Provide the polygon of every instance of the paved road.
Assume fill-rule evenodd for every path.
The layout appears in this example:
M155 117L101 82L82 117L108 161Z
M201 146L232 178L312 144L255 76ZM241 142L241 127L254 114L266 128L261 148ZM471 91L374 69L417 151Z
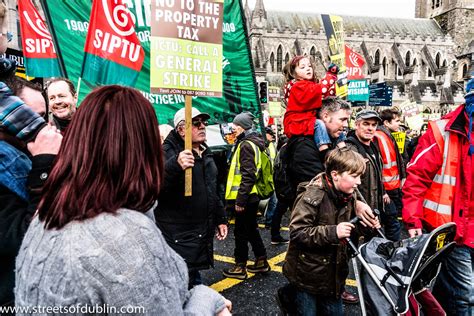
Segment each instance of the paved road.
M215 268L202 273L203 281L222 294L233 302L233 311L234 315L281 315L275 299L276 289L286 283L286 279L282 273L282 265L285 255L287 245L280 245L276 246L270 244L270 231L260 224L260 232L266 246L268 256L272 271L263 275L261 274L257 275L249 274L249 278L244 281L227 278L222 275L222 270L231 266L234 261L233 254L234 247L233 232L233 225L231 225L228 238L224 241L215 241ZM360 315L360 307L357 305L345 305L345 311L346 315ZM357 293L352 268L349 277L347 290L351 292ZM288 230L286 226L289 218L285 217L283 221L282 235L288 239ZM252 252L249 258L254 259Z

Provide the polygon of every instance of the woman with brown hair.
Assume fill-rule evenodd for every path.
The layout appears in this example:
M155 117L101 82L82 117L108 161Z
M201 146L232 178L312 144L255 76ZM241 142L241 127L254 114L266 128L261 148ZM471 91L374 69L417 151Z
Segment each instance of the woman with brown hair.
M156 116L150 103L136 90L120 86L104 86L90 93L81 104L66 133L63 143L44 189L37 216L33 220L24 239L16 264L16 277L15 300L16 306L53 306L61 308L57 313L95 313L99 314L118 313L161 315L190 313L204 315L229 314L230 302L213 290L204 286L197 286L188 292L187 268L184 260L168 247L154 221L153 214L163 177L162 149Z

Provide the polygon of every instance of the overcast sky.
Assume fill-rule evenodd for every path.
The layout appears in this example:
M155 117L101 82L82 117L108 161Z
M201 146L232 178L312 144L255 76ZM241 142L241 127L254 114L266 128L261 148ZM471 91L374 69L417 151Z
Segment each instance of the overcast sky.
M330 14L366 16L403 18L415 18L415 0L264 0L264 6L267 11L307 12ZM250 8L253 10L256 0L242 0L244 4L248 1Z

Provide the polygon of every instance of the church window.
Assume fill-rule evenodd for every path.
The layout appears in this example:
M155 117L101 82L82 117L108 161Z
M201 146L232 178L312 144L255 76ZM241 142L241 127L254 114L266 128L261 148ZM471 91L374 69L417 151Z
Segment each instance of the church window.
M467 74L468 68L467 64L464 64L462 70L462 76L463 78L467 78Z
M374 63L375 65L379 65L380 63L380 51L377 49L375 53Z
M442 65L443 69L445 67L447 67L447 60L444 60Z
M433 77L433 73L432 73L431 69L428 68L428 77L431 77L429 78Z
M439 51L436 55L435 59L435 63L437 68L440 68L441 58Z
M277 49L277 71L281 71L283 67L282 62L282 48L280 44Z
M260 68L260 60L257 46L255 49L256 53L255 54L255 66L256 68Z
M286 53L285 58L285 64L287 64L288 63L290 58L288 53Z
M411 62L410 64L411 59L411 55L410 51L407 51L405 58L405 64L406 66L410 66Z
M312 48L311 46L310 53L310 54L314 61L315 59L316 61L316 50L314 46Z
M383 75L386 76L387 74L387 62L386 57L384 57L382 63L383 71Z
M320 60L321 63L324 63L321 52L317 51L319 52L316 52L316 58Z
M271 68L271 72L275 72L275 67L274 69L275 64L274 66L275 60L274 53L272 52L270 56L270 62Z
M417 65L417 61L416 57L413 61L412 65L415 66Z

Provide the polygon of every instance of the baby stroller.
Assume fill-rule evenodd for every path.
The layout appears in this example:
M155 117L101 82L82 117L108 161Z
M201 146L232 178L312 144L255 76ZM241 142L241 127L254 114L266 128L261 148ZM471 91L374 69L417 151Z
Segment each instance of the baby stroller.
M441 262L445 255L451 251L455 245L456 223L447 223L427 234L394 242L385 239L382 232L378 230L380 237L375 237L366 243L357 248L351 240L347 241L354 252L354 256L361 264L363 268L359 279L357 265L353 262L357 280L361 306L362 314L377 315L393 315L406 313L410 307L410 303L416 304L412 295L432 285L441 268ZM355 218L351 222L355 223L359 220Z

